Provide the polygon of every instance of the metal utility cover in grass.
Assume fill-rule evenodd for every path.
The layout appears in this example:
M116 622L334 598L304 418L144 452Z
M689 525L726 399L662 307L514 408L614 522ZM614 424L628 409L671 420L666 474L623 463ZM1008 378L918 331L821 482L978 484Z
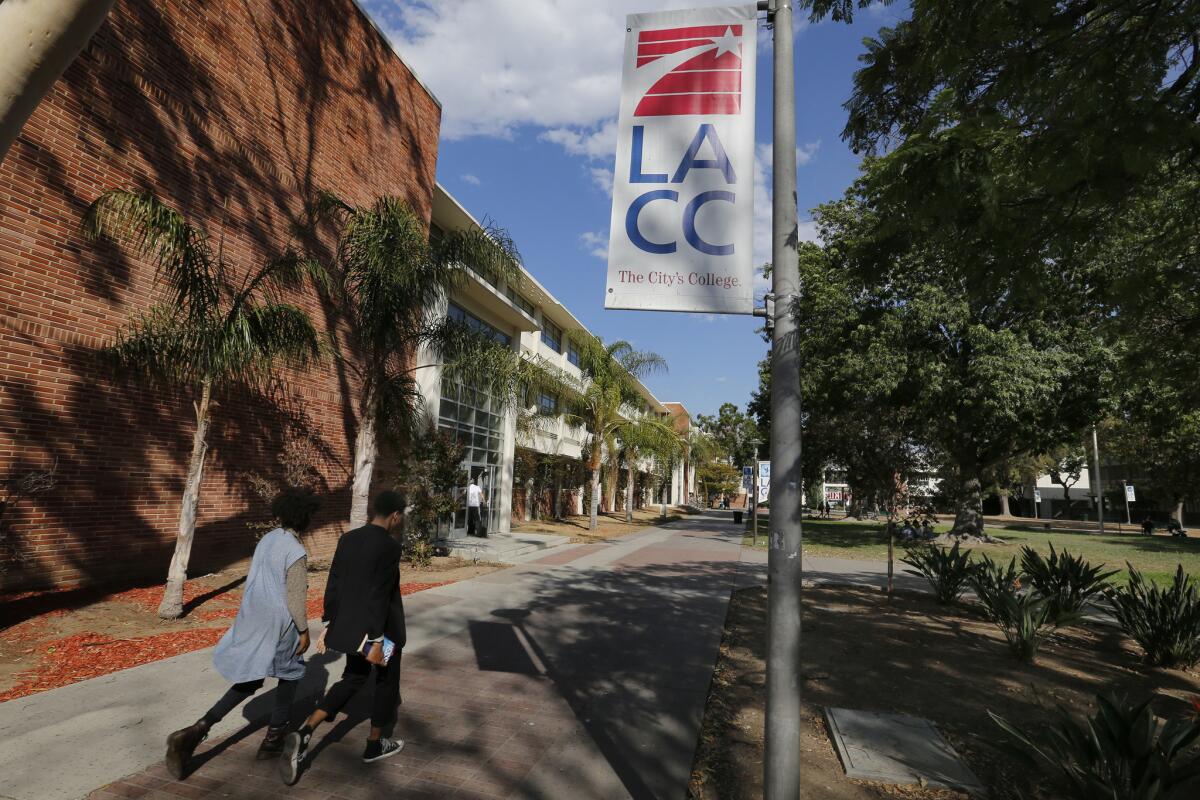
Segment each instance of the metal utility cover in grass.
M904 715L879 713L827 707L826 716L832 738L848 777L894 784L923 784L933 787L957 789L979 796L985 793L983 786L929 720Z

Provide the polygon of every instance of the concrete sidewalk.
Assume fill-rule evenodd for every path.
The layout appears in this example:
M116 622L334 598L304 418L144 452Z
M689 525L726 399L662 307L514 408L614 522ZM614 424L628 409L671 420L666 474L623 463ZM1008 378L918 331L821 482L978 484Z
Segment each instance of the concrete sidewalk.
M358 761L367 727L368 697L358 698L338 721L319 730L310 768L290 796L341 797L678 798L684 794L731 588L761 582L765 565L741 560L741 533L725 517L705 514L609 543L559 548L535 562L406 597L410 641L404 653L403 698L396 734L408 742L402 755L369 768ZM165 734L196 719L226 687L203 650L0 705L0 797L34 800L86 797L263 797L283 791L272 762L254 762L253 753L273 698L265 691L221 724L200 749L197 770L184 782L171 781L160 766ZM304 714L341 668L336 657L312 657L295 715Z

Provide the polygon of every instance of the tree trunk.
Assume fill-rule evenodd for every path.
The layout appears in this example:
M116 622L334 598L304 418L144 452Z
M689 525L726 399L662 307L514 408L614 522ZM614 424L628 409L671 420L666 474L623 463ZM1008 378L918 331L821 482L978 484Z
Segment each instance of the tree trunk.
M982 511L982 494L981 483L977 477L968 477L960 482L958 507L952 533L959 536L982 536L984 529Z
M562 482L561 475L557 475L555 483L554 504L553 519L558 520L562 518Z
M523 518L525 522L530 522L533 517L532 510L534 491L534 479L528 478L525 482L525 497Z
M998 496L1000 501L1001 510L1000 511L1001 516L1006 517L1011 516L1009 501L1009 495L1005 492L1001 491Z
M600 499L600 470L599 466L593 466L591 471L592 477L592 489L590 507L589 530L595 530L598 526L598 511Z
M634 465L631 461L624 481L629 484L625 488L625 522L634 522Z
M369 521L369 501L374 468L378 453L377 426L378 411L374 391L369 391L365 398L359 420L359 429L355 443L350 522L352 528L361 527Z
M619 468L619 463L614 459L609 466L605 480L606 488L605 496L606 500L606 512L611 513L616 513L616 498L618 482Z
M1180 524L1181 528L1183 524L1184 506L1184 500L1179 500L1176 504L1172 516Z
M164 593L157 613L161 619L177 619L183 614L183 594L194 537L200 489L208 446L207 437L211 399L211 383L207 381L202 386L201 398L195 406L196 426L193 437L193 444L179 518L176 544L170 564Z
M115 0L9 0L0 4L0 163L33 112L53 85L79 54L106 18Z

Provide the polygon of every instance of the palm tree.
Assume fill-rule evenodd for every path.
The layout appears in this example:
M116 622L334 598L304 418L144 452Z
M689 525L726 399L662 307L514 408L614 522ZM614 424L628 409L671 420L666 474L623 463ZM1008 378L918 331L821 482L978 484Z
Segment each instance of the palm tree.
M650 373L665 369L665 360L656 353L637 351L626 341L617 341L606 345L600 338L583 333L576 342L580 355L581 380L576 382L573 390L564 394L567 420L572 424L581 425L589 432L588 465L591 472L592 493L590 507L589 529L597 528L600 491L600 471L605 448L615 455L615 441L621 430L630 425L630 417L626 415L626 406L640 402L636 380Z
M672 420L646 415L629 422L620 431L620 438L624 448L627 472L626 505L626 522L632 522L635 493L636 465L642 458L650 456L659 464L670 463L675 455L682 452L683 444Z
M30 116L53 85L82 50L106 18L116 0L40 0L40 2L0 2L0 163Z
M297 287L305 275L313 272L310 264L290 254L236 280L219 247L215 253L206 232L148 194L111 189L95 201L86 212L84 225L87 236L128 242L140 255L154 258L157 266L156 280L170 292L167 301L132 319L99 354L116 374L147 379L169 388L184 388L191 391L196 422L180 514L176 542L158 615L167 620L182 615L182 598L193 539L215 394L228 387L253 385L270 378L279 365L305 367L317 359L321 351L319 336L304 311L279 299L283 290Z
M450 293L467 282L470 271L514 284L520 281L519 253L504 230L490 226L447 232L432 240L424 223L401 199L385 197L366 207L353 207L330 194L320 196L318 215L335 220L338 228L338 281L357 359L345 365L358 379L357 415L358 423L354 452L350 522L355 527L367 522L369 494L382 430L402 434L419 430L424 402L414 374L418 368L441 366L444 377L487 392L506 410L523 406L528 388L554 383L553 371L543 359L527 357L442 313ZM429 364L417 365L414 357L423 346L431 356Z

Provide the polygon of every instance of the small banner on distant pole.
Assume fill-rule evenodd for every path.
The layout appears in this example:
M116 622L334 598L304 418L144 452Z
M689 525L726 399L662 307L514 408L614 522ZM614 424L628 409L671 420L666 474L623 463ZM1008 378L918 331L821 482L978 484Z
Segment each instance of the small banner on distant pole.
M628 15L609 244L606 308L741 314L754 313L753 210L756 37L757 11L754 5Z

